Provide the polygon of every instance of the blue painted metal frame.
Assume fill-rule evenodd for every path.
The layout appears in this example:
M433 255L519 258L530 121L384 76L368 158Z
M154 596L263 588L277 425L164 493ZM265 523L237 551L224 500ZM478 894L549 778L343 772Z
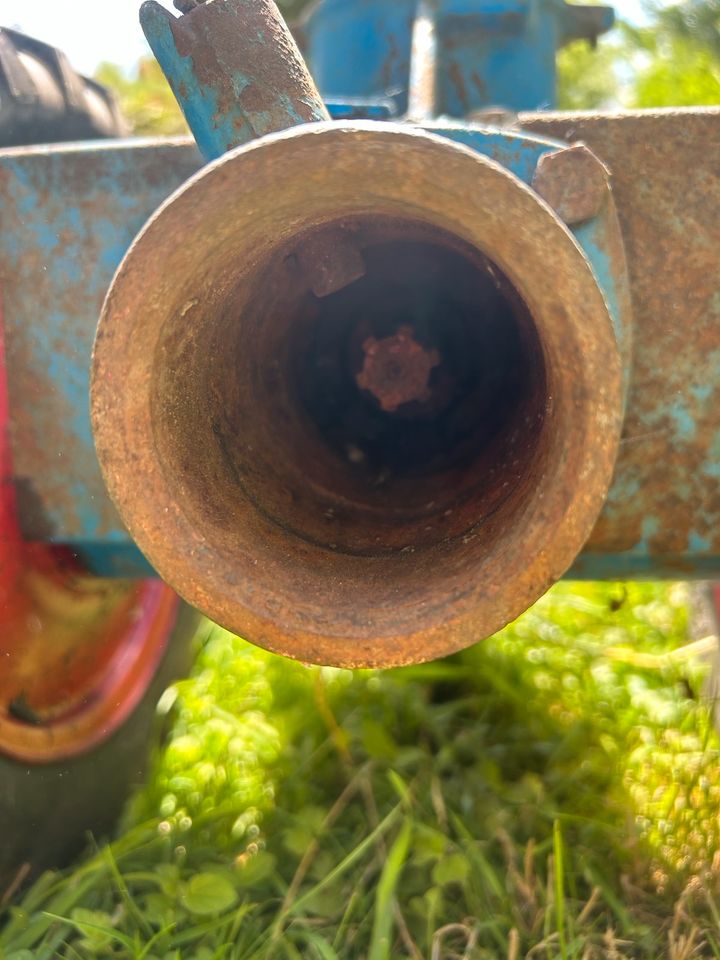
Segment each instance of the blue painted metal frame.
M0 235L0 261L3 266L13 435L23 523L27 537L70 545L101 576L148 575L148 565L123 528L105 494L95 457L87 406L89 359L97 316L113 274L139 228L166 196L201 165L200 157L188 142L130 142L126 143L0 151L0 190L5 228ZM458 124L450 126L432 122L424 128L469 146L505 166L529 185L540 156L558 149L557 141L535 136ZM613 281L593 239L599 226L591 222L577 231L610 304L615 300Z
M148 567L122 527L106 496L93 451L86 400L90 347L100 305L114 270L141 224L167 195L201 165L196 151L188 144L134 143L0 152L0 199L3 209L3 231L0 237L0 265L9 338L9 366L13 435L23 523L27 536L71 545L101 575L147 575ZM310 48L322 83L329 90L346 66L355 82L341 90L343 97L327 103L333 116L344 119L360 115L380 120L399 114L408 95L403 48L392 31L409 41L416 4L410 1L389 5L381 0L325 0L308 26ZM602 578L671 575L711 576L720 572L720 556L708 539L691 535L684 550L670 558L659 557L651 548L655 519L645 515L639 540L629 549L580 556L570 575ZM543 136L464 123L435 120L421 123L424 129L464 144L504 166L529 185L540 158L564 144ZM630 321L628 313L627 277L609 252L608 233L612 226L603 214L573 229L608 303L624 357L629 357ZM544 0L555 17L552 37L535 31L542 1L496 3L477 0L447 0L436 6L438 28L444 38L443 18L483 15L486 25L502 11L515 15L517 51L531 35L538 47L552 43L552 50L579 25L563 21L566 5L558 0ZM206 156L219 156L231 143L212 90L204 90L196 83L185 107ZM641 493L620 469L609 495L607 513L619 502L638 499ZM164 61L179 87L192 64L172 47ZM532 59L522 65L538 92L555 74ZM387 47L393 55L378 74L374 58ZM233 102L228 109L237 122L247 117L243 106ZM443 73L455 69L447 58L429 66ZM491 58L481 59L483 68L499 79ZM457 109L439 93L439 109ZM346 23L351 37L343 42L339 24ZM699 384L695 389L712 391L714 384ZM323 36L326 50L316 48ZM352 56L363 57L362 69ZM199 97L205 106L195 111Z
M11 444L22 528L26 538L73 546L99 575L147 575L149 567L127 534L108 499L95 455L88 406L90 356L98 316L113 274L141 226L162 201L200 167L202 161L193 143L184 140L132 141L0 150L0 294L3 306L11 419Z
M564 43L576 38L594 39L612 26L615 17L609 7L588 8L569 5L562 0L438 0L434 4L439 60L433 68L436 81L435 115L465 117L482 108L501 106L511 110L550 109L556 104L556 52ZM307 56L315 79L322 92L331 98L372 99L395 98L399 115L407 112L411 65L412 26L419 5L416 0L325 0L312 10L303 27Z

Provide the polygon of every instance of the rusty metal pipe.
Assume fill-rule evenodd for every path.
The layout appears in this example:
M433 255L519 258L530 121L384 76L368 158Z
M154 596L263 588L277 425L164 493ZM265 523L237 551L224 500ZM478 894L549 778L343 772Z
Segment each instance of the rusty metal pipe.
M607 307L587 262L567 228L535 194L501 166L458 144L405 127L362 123L313 125L264 138L213 163L154 215L125 259L106 301L94 349L92 413L98 455L110 493L135 540L162 576L183 596L218 622L262 646L307 661L355 666L393 665L435 658L487 636L521 613L569 568L590 534L610 484L622 417L621 363ZM362 253L366 274L341 289L318 296L295 251L340 232Z
M140 11L141 24L151 48L167 77L201 151L209 161L237 146L264 135L304 123L330 119L327 110L294 40L273 0L217 0L192 8L183 16L175 17L155 0L146 0Z

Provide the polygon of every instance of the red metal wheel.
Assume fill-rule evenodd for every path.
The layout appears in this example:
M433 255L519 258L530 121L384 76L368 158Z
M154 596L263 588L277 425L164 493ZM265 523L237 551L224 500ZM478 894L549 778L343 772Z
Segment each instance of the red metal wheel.
M179 598L159 580L129 581L101 580L87 573L68 549L23 542L17 512L8 433L9 409L2 338L0 329L0 754L31 764L53 763L80 755L106 740L130 715L146 694L162 659L178 614Z
M142 780L151 743L156 703L165 687L189 668L191 647L201 618L159 580L127 581L102 580L87 573L68 549L23 542L18 519L7 429L9 414L0 328L0 822L4 826L0 850L0 899L45 868L61 866L82 849L89 831L97 837L106 835L113 827L131 788Z
M161 660L178 613L179 599L159 580L132 583L101 580L86 574L66 551L44 546L21 545L17 551L19 571L7 586L0 608L0 753L28 763L47 763L76 756L100 744L124 722L144 696Z

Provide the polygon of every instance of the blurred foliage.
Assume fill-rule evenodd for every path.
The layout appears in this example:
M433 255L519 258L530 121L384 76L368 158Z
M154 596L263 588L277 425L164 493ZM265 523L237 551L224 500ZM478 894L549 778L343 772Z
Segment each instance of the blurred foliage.
M601 40L595 49L587 41L579 40L567 45L559 51L557 63L558 71L558 105L560 110L583 110L598 109L613 104L617 99L619 86L616 67L620 53L618 43L614 41Z
M716 35L714 43L710 41L704 28L693 31L688 27L695 22L687 13L683 16L683 8L715 5L693 3L660 11L655 22L651 27L633 28L625 26L628 48L632 50L635 62L635 77L629 105L635 107L655 107L709 105L720 104L720 42Z
M188 133L188 129L174 96L157 61L152 56L141 60L134 74L129 76L118 66L104 62L96 72L96 79L116 92L123 114L128 119L133 133L138 136L167 136Z
M560 52L558 61L559 83L559 103L562 109L594 109L616 105L632 108L705 105L720 104L720 0L687 0L668 6L655 2L647 5L648 24L639 27L620 20L615 30L600 40L596 51L583 41L572 44ZM622 16L622 7L618 4L618 14Z
M660 29L670 36L704 47L717 58L720 58L720 0L685 0L685 2L674 4L666 7L655 5L654 10L655 19Z

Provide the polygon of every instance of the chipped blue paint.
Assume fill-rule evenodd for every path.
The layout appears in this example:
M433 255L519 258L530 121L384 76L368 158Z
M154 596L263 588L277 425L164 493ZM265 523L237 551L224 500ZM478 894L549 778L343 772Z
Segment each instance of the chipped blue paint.
M701 554L706 553L712 548L711 540L706 536L701 535L695 531L691 531L688 538L688 552L691 554Z
M623 387L625 402L627 402L631 374L633 321L629 282L626 265L614 264L608 252L609 241L608 228L612 229L613 225L606 222L605 215L606 211L601 211L599 215L570 229L585 253L598 284L604 296L613 325L622 360L623 370Z
M201 165L197 150L190 141L136 141L0 151L0 205L3 227L0 233L0 288L4 307L11 416L11 437L23 528L27 537L73 546L100 575L147 574L147 564L129 539L107 498L94 451L88 407L90 353L100 308L111 279L134 236L157 205Z
M706 461L703 467L703 473L711 478L720 480L720 431L716 431L708 448Z
M208 160L215 159L225 153L233 144L237 143L238 131L233 126L233 115L220 110L217 90L199 85L191 57L179 55L168 16L151 4L144 4L141 11L142 27L151 49L167 78L202 154Z
M669 414L675 423L678 436L682 440L691 440L695 435L696 429L695 422L692 415L685 406L682 399L676 399L669 407Z
M690 392L695 399L700 402L705 402L713 395L713 386L708 384L694 384L690 386Z
M259 29L251 39L246 33L242 19L245 0L223 5L223 30L237 29L237 44L232 56L223 58L212 35L213 23L194 20L194 27L187 27L188 18L176 18L153 0L143 3L140 14L141 25L150 46L168 80L203 156L208 160L216 159L232 148L245 144L258 137L305 122L327 120L329 116L321 100L308 96L301 82L291 86L299 77L287 70L287 90L277 89L265 77L261 80L245 72L240 65L254 46L263 52L262 60L269 61L282 55ZM197 62L209 58L213 60L211 68L201 72ZM193 52L181 52L178 34L183 34L186 44ZM247 90L254 92L252 98L242 98Z
M660 531L660 523L655 517L647 516L643 518L641 526L641 539L629 553L650 554L650 539Z
M499 163L525 183L530 185L540 157L547 153L555 152L564 145L550 139L520 132L480 126L467 123L450 123L441 119L430 123L421 124L423 129L467 146L481 154Z

